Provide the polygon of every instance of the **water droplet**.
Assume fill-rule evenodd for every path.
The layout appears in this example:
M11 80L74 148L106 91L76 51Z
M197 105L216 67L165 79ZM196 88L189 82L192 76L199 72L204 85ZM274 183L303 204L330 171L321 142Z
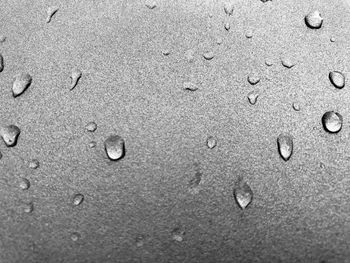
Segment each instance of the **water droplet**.
M76 86L77 85L79 80L82 76L82 72L78 69L77 68L73 68L73 70L72 70L70 78L71 78L71 85L70 90L73 90Z
M38 160L36 159L32 159L29 163L29 168L33 169L37 169L38 168L40 164Z
M335 37L331 37L330 40L331 42L335 42L336 41Z
M194 60L194 52L195 54L194 50L190 49L191 50L187 50L185 53L185 57L188 62L193 62Z
M142 247L144 244L144 236L142 235L138 235L135 239L136 246L138 247Z
M178 226L176 229L175 227L172 231L173 240L174 240L178 242L182 242L184 238L185 232L186 231L181 230Z
M81 235L77 232L72 232L70 237L73 242L74 242L78 241L81 237Z
M271 0L261 0L261 2L265 3L269 1L273 1Z
M2 159L3 155L1 151L0 152L0 161Z
M249 75L247 79L248 81L251 85L256 85L260 80L261 79L257 76L258 75L253 74Z
M224 26L225 30L229 31L230 29L230 24L228 21L227 24L226 22Z
M4 43L6 40L6 36L2 35L0 35L0 43Z
M337 133L341 130L343 122L343 116L338 113L333 111L329 111L325 113L322 118L322 123L325 130L330 133Z
M265 64L268 66L272 66L273 65L273 61L271 59L267 58L265 61Z
M84 195L83 195L79 193L77 194L76 194L73 196L72 203L74 206L78 206L79 205L83 202L84 198Z
M125 144L124 139L123 139L118 135L111 135L104 141L105 149L106 153L109 158L110 159L114 161L118 160L124 157L125 153Z
M250 92L249 92L247 96L248 100L251 105L255 105L259 96L259 95L256 91L252 91Z
M321 28L323 21L323 19L319 11L316 10L311 12L305 16L305 22L308 27L312 29L317 29Z
M214 16L212 15L214 14L210 13L208 14L209 18L212 18Z
M26 73L20 73L16 75L13 83L12 90L13 96L16 97L20 95L30 86L32 82L32 78L30 74Z
M23 210L25 213L29 213L33 212L34 208L34 206L33 202L26 202L22 204L23 206Z
M295 62L295 61L290 58L283 58L281 61L282 65L285 67L290 69L290 68L294 67L296 63Z
M203 55L203 56L206 60L210 60L214 58L214 53L211 51L207 51L209 52L205 52Z
M188 81L189 82L184 82L183 84L183 88L184 90L195 91L199 88L198 87L197 85L193 83Z
M294 102L292 105L293 109L296 111L300 111L300 105L298 103Z
M248 31L247 29L246 35L245 33L246 38L252 38L253 36L253 31L249 29Z
M209 136L207 139L207 147L210 149L214 149L212 148L216 147L217 143L216 139L212 136Z
M7 147L12 147L16 145L17 143L17 141L21 131L20 130L16 125L7 125L9 126L2 127L0 133Z
M196 175L191 179L189 183L189 187L192 188L196 187L200 184L202 177L202 173L198 171L194 174Z
M234 196L237 203L241 209L245 209L252 201L253 197L253 192L249 185L241 179L239 179L234 189Z
M219 46L220 45L223 43L223 39L221 37L217 37L216 42Z
M1 73L4 69L4 59L1 53L0 56L0 71Z
M170 53L170 49L164 49L163 48L162 53L164 56L168 56Z
M147 0L145 5L146 5L147 8L152 9L153 9L157 6L155 1L149 0Z
M336 88L341 89L345 86L345 77L342 72L336 71L334 71L329 73L329 78L331 82Z
M97 144L96 141L91 141L89 144L90 149L91 148L95 148Z
M93 132L97 129L97 125L96 123L92 121L92 122L87 123L85 127L85 129L89 132Z
M46 23L50 23L52 18L54 15L59 9L57 6L50 6L52 7L48 7L47 12Z
M280 134L277 139L278 152L284 161L288 161L292 155L293 153L293 139L291 135L287 134Z
M324 163L322 162L320 162L320 167L321 169L325 169L326 167Z
M231 16L233 14L234 6L233 1L226 1L224 4L224 10L227 15Z
M30 186L30 182L29 180L25 178L21 178L20 180L19 187L23 190L28 190Z

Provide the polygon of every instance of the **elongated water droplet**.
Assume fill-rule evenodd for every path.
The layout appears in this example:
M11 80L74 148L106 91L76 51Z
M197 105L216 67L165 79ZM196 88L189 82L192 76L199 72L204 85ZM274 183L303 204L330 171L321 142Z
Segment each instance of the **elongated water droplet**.
M255 84L259 83L260 79L257 75L253 74L252 74L250 75L249 75L247 79L250 84L253 85L257 85Z
M52 7L48 7L47 12L46 23L50 23L52 18L54 15L59 9L57 6L50 6Z
M13 96L16 97L20 95L30 86L32 82L32 78L30 74L26 73L20 73L16 75L13 83L12 90Z
M76 194L73 196L72 203L74 206L78 206L79 205L83 202L84 198L84 195L83 195L79 193L77 194Z
M37 169L40 165L39 161L37 159L33 159L31 160L30 160L29 164L29 168L33 169Z
M226 22L224 26L225 30L228 31L230 30L230 23L228 22Z
M337 133L342 129L343 119L342 115L336 112L332 111L329 111L325 113L322 118L322 123L325 130L330 133Z
M23 210L25 213L29 213L33 212L34 208L34 206L33 202L25 202L22 204Z
M91 148L95 148L97 144L96 141L91 141L89 144L90 149Z
M73 90L75 88L79 81L82 76L82 72L79 69L75 68L74 68L71 73L71 77L70 75L71 81L71 85L70 90Z
M183 83L183 88L184 90L195 91L198 89L198 85L196 85L196 84L189 81Z
M334 87L339 88L337 89L342 89L345 85L345 78L344 74L338 71L334 71L329 73L329 78Z
M323 21L323 19L319 11L316 10L309 13L305 16L305 22L308 27L312 29L317 29L321 28Z
M256 91L252 91L250 92L249 92L247 96L248 100L251 105L255 105L259 96L259 95Z
M296 62L290 58L282 58L281 62L283 66L290 69L291 68L295 66Z
M269 1L273 1L271 0L261 0L261 2L265 3Z
M118 135L111 135L104 141L105 149L106 153L110 160L116 161L124 157L125 153L125 144L124 139L123 139Z
M0 43L4 43L6 40L6 36L2 35L0 35Z
M72 232L70 237L73 242L74 242L78 241L81 237L80 233L76 232Z
M1 53L0 56L0 71L1 73L4 69L4 59Z
M284 161L288 161L292 155L293 153L293 139L291 135L287 134L280 134L277 139L278 152Z
M207 51L209 52L205 52L203 55L203 56L206 60L210 60L214 58L214 53L211 51Z
M20 130L16 125L7 125L9 126L2 127L0 131L0 134L7 147L12 147L16 145L17 143L17 141L21 131Z
M21 178L19 183L19 187L23 190L28 190L30 187L30 182L29 180L25 178Z
M249 38L248 39L253 37L253 32L250 28L248 31L247 29L245 36L247 37L245 38Z
M212 148L216 147L217 143L216 139L212 136L209 136L207 139L207 147L210 149L214 149Z
M233 1L226 0L226 2L224 4L224 10L227 15L231 16L233 14L234 6Z
M253 192L250 186L245 182L241 179L239 179L234 189L234 196L237 203L241 209L245 209L251 203L253 199Z
M85 129L89 132L93 132L97 129L97 125L96 123L92 121L92 122L87 123L85 127Z
M295 101L292 105L293 109L296 111L300 111L300 105L296 102Z

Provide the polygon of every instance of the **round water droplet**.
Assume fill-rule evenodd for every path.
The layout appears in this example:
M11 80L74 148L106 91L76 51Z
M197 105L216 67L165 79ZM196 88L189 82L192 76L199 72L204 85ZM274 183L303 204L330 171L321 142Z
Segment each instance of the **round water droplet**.
M228 22L226 23L225 23L224 27L226 31L229 31L230 29L230 23Z
M40 165L39 161L36 159L32 159L29 163L29 168L33 169L37 169Z
M79 193L77 194L76 194L73 196L72 203L74 206L78 206L79 205L83 202L84 198L84 195L83 195Z
M0 135L1 135L7 147L12 147L16 145L17 143L17 141L21 131L20 130L16 125L7 125L9 126L2 127L0 131Z
M216 139L212 136L209 136L207 139L207 147L210 149L212 149L216 147L217 143Z
M284 161L288 161L292 155L293 153L293 139L291 135L287 134L280 134L277 139L278 152Z
M147 8L152 9L156 8L156 6L157 6L155 1L151 0L147 0L145 4Z
M34 209L34 205L33 202L27 202L22 204L23 206L23 211L26 213L32 213Z
M322 117L322 124L325 130L330 133L337 133L342 129L343 119L342 115L339 114L339 113L332 111L327 111Z
M170 53L170 49L164 49L163 48L162 53L164 56L168 56Z
M234 189L234 196L237 203L241 209L245 209L252 201L253 197L253 192L249 185L245 182L243 180L239 180L236 184L235 188Z
M273 65L273 61L271 59L267 58L265 61L265 64L268 66L272 66Z
M183 84L183 88L184 90L195 91L198 89L198 86L195 84L191 82L184 82Z
M248 31L247 29L245 36L247 37L245 38L249 38L248 39L253 37L253 31L249 29Z
M90 149L91 148L95 148L97 144L96 141L91 141L89 144Z
M305 22L308 27L312 29L317 29L321 28L323 21L323 19L319 11L316 10L311 12L305 16Z
M227 0L224 4L224 10L227 15L231 16L233 14L234 6L233 2L232 0L230 1Z
M300 105L296 102L295 101L292 105L293 109L296 111L300 111Z
M105 141L104 143L105 149L107 155L110 160L116 161L124 157L125 153L125 144L124 139L123 139L118 135L110 135Z
M28 190L30 187L30 182L29 180L25 178L21 178L19 183L19 187L23 190Z
M13 97L16 97L20 95L30 86L32 82L32 78L30 74L26 73L20 73L16 75L14 79L12 89Z
M77 232L72 232L70 237L73 242L74 242L78 241L81 237L81 235Z
M342 89L345 85L345 78L344 74L338 71L334 71L329 73L329 78L334 87L339 88L337 89Z
M1 53L0 56L0 71L1 73L4 69L4 59Z
M252 92L248 93L247 97L249 102L251 105L255 105L259 96L259 94L255 91L250 91Z
M295 66L296 62L290 58L283 58L281 61L282 65L285 67L290 69L291 68Z
M260 79L257 75L253 74L252 74L250 75L249 75L247 79L250 84L253 85L257 85L255 84L259 83Z
M214 53L211 51L207 51L209 52L205 52L203 55L203 56L206 60L210 60L214 58Z
M330 40L331 42L335 42L336 41L335 37L331 37Z
M85 129L89 132L93 132L97 129L97 125L96 123L92 121L92 122L87 123L85 127Z

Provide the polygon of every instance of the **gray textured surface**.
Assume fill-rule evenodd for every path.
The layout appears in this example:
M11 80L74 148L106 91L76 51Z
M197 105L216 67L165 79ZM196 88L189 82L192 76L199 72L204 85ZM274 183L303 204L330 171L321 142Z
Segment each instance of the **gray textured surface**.
M335 90L327 78L330 71L341 70L349 79L350 51L350 9L346 2L332 0L275 0L264 4L258 0L237 0L232 17L225 16L221 1L158 1L155 9L149 10L143 1L8 1L0 1L0 33L8 37L0 46L6 67L1 74L0 125L17 124L22 130L17 146L9 149L1 141L0 180L0 262L271 262L350 262L350 198L349 83L341 90ZM103 141L115 131L125 139L127 152L124 159L114 163L108 160L103 149ZM232 191L238 175L242 175L254 191L254 201L244 212L234 202ZM338 134L328 134L322 129L321 116L327 110L338 110L344 117L343 130ZM14 100L11 93L12 76L21 71L29 72L33 77L33 85L22 95ZM278 155L276 140L281 132L289 132L294 138L294 155L285 163ZM325 19L321 30L309 30L302 19L310 10L318 9ZM69 91L69 75L74 66L84 73L74 91ZM76 191L84 194L85 200L79 207L72 207L69 200ZM199 89L193 93L182 90L182 83L190 79L197 81ZM49 24L45 23L47 8L54 4L60 8ZM28 192L18 188L20 175L27 177L32 184ZM260 95L256 105L250 105L246 97L251 90L258 90ZM186 233L182 242L173 241L172 230L178 227ZM297 63L291 70L283 67L280 59L285 57L293 58ZM216 148L208 149L204 143L210 134L219 140ZM21 202L34 201L34 211L30 214L23 213ZM95 134L88 133L83 129L90 120L99 124ZM253 87L247 81L247 76L253 72L261 77L260 82ZM196 190L190 189L189 184L199 171L202 176ZM185 53L189 48L195 50L195 62L186 62ZM28 164L33 157L39 159L40 167L36 170L29 169ZM201 55L209 50L216 56L208 62ZM78 231L82 238L74 243L69 236ZM135 240L140 235L144 236L143 247L137 247ZM302 106L298 113L291 106L294 101ZM97 140L97 147L91 150L88 145L91 140ZM244 32L253 29L253 38L247 39ZM229 20L232 29L227 33L223 26ZM267 57L275 64L268 68L264 63ZM171 51L167 57L161 53L166 47ZM216 45L216 37L222 37L224 43ZM332 36L337 40L333 43L329 41Z

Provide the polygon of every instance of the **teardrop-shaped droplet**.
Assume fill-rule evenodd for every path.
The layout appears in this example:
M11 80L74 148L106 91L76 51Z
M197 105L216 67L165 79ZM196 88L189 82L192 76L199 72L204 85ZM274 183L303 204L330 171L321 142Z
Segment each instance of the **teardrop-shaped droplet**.
M116 161L124 157L125 153L125 143L123 138L118 135L111 135L104 141L105 149L106 153L110 160Z
M39 161L37 159L33 159L31 160L30 160L29 164L29 168L33 169L37 169L40 165Z
M195 84L195 83L188 81L187 81L183 83L183 88L184 90L195 91L198 89L198 85Z
M13 83L12 90L13 96L16 97L20 95L30 86L32 82L32 78L30 74L26 73L20 73L16 75Z
M300 111L300 105L296 102L295 101L292 105L293 109L296 111Z
M52 18L54 15L59 9L57 6L50 6L52 7L48 7L47 12L46 23L50 23Z
M70 237L73 242L74 242L78 241L81 237L80 233L76 232L72 232Z
M1 73L4 69L4 59L1 53L0 56L0 71Z
M325 130L330 133L337 133L342 129L343 119L342 115L336 112L332 111L329 111L325 113L322 118L322 123Z
M253 85L257 85L255 84L259 83L260 79L257 75L253 74L252 74L250 75L249 75L247 79L250 84Z
M77 195L76 193L73 197L72 203L74 206L78 206L79 205L83 202L84 198L84 195L83 195L79 193Z
M280 134L277 139L278 152L284 161L288 161L292 155L293 153L293 139L291 135L287 134Z
M245 34L246 38L248 38L248 39L253 37L253 32L250 28L249 30L247 30Z
M30 182L29 180L25 178L21 178L19 184L20 189L24 190L28 190L30 187Z
M224 10L227 15L231 16L233 14L234 6L233 1L231 0L226 0L226 2L224 4Z
M16 145L17 143L17 141L21 131L20 130L16 125L9 125L1 128L0 134L7 147L12 147Z
M92 121L92 122L87 123L85 127L85 129L89 132L93 132L97 129L97 125L96 123Z
M255 105L259 96L259 95L256 91L252 91L250 92L249 92L247 96L248 100L251 105Z
M34 206L33 202L26 202L22 204L23 210L25 213L29 213L33 212L34 208Z
M228 31L230 30L230 23L228 22L226 22L224 26L225 30Z
M251 188L247 183L240 179L236 184L235 188L234 189L234 196L237 203L241 209L245 209L252 201L253 197L253 192Z
M334 71L329 73L329 78L331 82L336 88L341 89L345 86L345 78L344 74L338 71Z
M217 143L216 139L212 136L209 136L207 139L207 147L210 149L212 149L216 147Z
M286 58L282 58L281 62L283 66L289 69L295 66L296 62L290 58L288 57Z
M312 29L317 29L321 28L323 21L323 19L319 11L316 10L309 13L305 16L305 22L308 27Z
M71 85L70 90L73 90L75 88L79 81L82 76L82 72L79 69L75 68L74 68L71 73L71 77L70 75L71 81Z
M203 54L203 56L206 60L210 60L214 58L214 52L210 51L206 52Z

